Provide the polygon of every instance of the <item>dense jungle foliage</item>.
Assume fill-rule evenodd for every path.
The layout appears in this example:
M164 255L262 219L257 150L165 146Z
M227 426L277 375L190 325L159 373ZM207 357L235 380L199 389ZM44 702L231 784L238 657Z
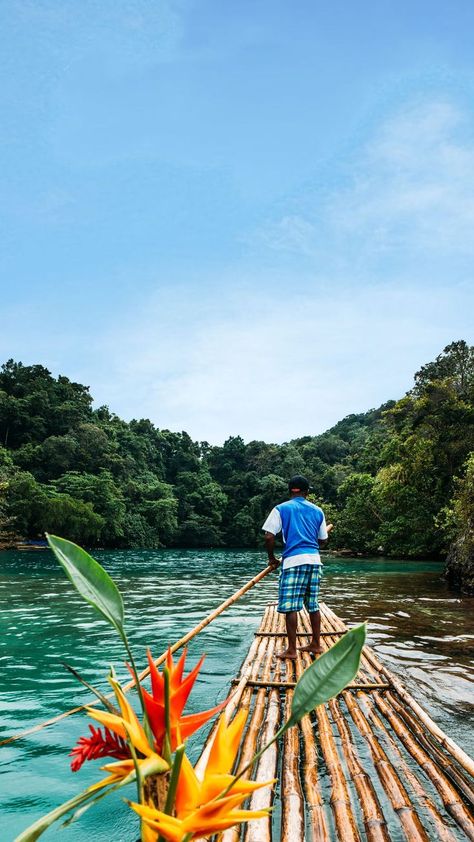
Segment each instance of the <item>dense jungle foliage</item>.
M0 538L5 546L16 537L36 538L48 530L84 544L110 547L211 546L256 546L261 544L261 524L272 506L286 497L287 478L294 473L305 473L315 488L313 499L325 508L327 515L335 524L331 545L355 552L411 557L435 557L444 554L450 544L472 528L472 513L468 512L474 478L472 464L466 475L467 460L474 449L474 348L458 340L416 373L413 388L403 398L362 414L348 416L322 435L310 435L279 445L230 437L222 447L193 441L187 433L159 429L147 419L123 421L104 406L94 410L89 389L62 376L55 379L43 365L25 366L10 359L0 370Z

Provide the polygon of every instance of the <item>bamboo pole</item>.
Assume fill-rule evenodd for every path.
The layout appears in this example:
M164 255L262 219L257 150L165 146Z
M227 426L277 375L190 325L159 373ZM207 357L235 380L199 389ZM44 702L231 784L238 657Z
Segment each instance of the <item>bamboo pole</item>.
M281 836L282 840L304 840L304 803L299 771L299 726L297 725L286 731L283 738L283 753L281 779L282 805ZM293 689L286 691L284 704L285 720L290 717L293 695ZM288 668L294 667L294 663Z
M359 732L366 741L370 751L373 762L381 783L400 821L403 831L410 842L428 842L429 839L417 813L410 801L409 795L386 754L367 722L353 695L348 691L343 691L343 697L353 721Z
M474 760L467 755L451 738L447 736L416 701L406 689L397 677L379 660L373 651L369 647L365 647L367 660L383 675L390 681L394 689L402 700L412 711L433 737L442 747L446 751L451 755L468 774L474 777ZM326 610L326 616L335 618L341 622L333 612L325 606Z
M429 838L414 807L411 802L407 791L397 774L387 755L369 726L360 708L350 693L344 693L344 700L351 716L357 728L368 744L374 765L382 785L386 792L407 838L412 842L428 842Z
M274 736L280 726L281 716L281 708L279 694L275 689L269 692L263 691L267 696L267 706L264 724L261 734L260 746L266 745ZM277 774L279 751L277 744L273 743L260 759L252 776L256 780L272 780ZM271 814L268 817L253 821L246 825L244 831L244 842L271 842L272 836L272 823ZM250 800L249 809L254 810L259 810L271 807L274 795L273 791L269 787L253 792ZM279 617L274 609L272 628L276 629L279 621ZM276 676L280 675L282 664L278 658L275 669ZM271 670L271 661L267 660L268 666Z
M446 809L450 813L469 839L474 840L474 816L466 807L455 789L426 751L422 749L388 702L381 698L376 698L376 704L408 751L430 779L436 788Z
M304 748L304 755L303 772L305 788L306 804L309 815L310 823L311 842L329 842L330 838L327 820L320 786L318 770L319 762L312 720L309 715L305 715L300 723L302 737ZM304 670L300 657L296 663L296 675L299 680Z
M293 681L282 681L268 680L270 681L249 679L247 681L248 687L259 688L281 688L294 689L297 682ZM381 690L390 689L391 685L387 682L360 682L346 685L345 690ZM239 679L233 679L232 684L239 684Z
M330 801L335 823L337 838L343 842L360 842L360 836L356 820L353 813L349 789L338 752L326 706L322 705L315 710L318 727L318 736L321 749L331 782L331 794ZM301 653L302 664L304 668L313 663L309 653ZM307 617L303 614L303 623L309 622Z
M264 720L267 700L265 690L260 690L255 698L255 703L250 720L248 724L238 763L237 771L239 771L250 762L257 749L258 739ZM273 651L275 644L273 640L266 644L264 652L263 673L265 676L270 674ZM240 839L241 831L240 827L233 827L223 832L221 842L236 842ZM250 708L252 697L252 691L246 690L246 700ZM246 778L251 776L252 769L245 773Z
M348 768L356 789L363 816L366 834L368 842L386 842L390 839L385 818L372 782L369 776L363 767L352 739L349 728L341 710L339 702L334 699L329 704L330 711L341 738L341 743L346 759Z
M409 730L413 732L417 740L425 750L437 763L444 771L458 789L471 804L474 804L474 789L456 765L455 767L449 756L446 756L438 746L434 742L427 738L426 733L409 710L399 702L394 694L389 697L390 703L402 720L406 723Z
M436 838L443 842L456 842L456 839L447 826L435 805L423 787L415 772L410 769L397 743L389 732L384 723L375 711L373 699L369 698L364 693L363 700L367 709L367 718L371 722L380 730L385 741L389 746L392 753L396 755L397 761L397 766L402 772L421 803L424 804L425 808L430 815L436 830Z
M271 691L269 695L265 721L261 736L261 742L263 746L272 739L280 726L280 701L277 691ZM260 759L253 775L255 780L272 780L276 775L278 760L278 745L274 742ZM271 816L251 822L245 829L244 836L245 842L268 842L272 839L271 822ZM266 788L253 792L248 809L255 810L261 810L271 806L273 795L272 790Z
M376 692L373 697L377 706L389 722L395 733L429 778L437 789L445 808L452 816L470 839L474 839L474 825L473 818L465 806L454 788L441 769L424 749L417 743L412 734L397 715L392 706L396 701L392 693L387 693L385 697ZM348 693L344 693L344 698L354 719L354 698ZM331 612L328 621L337 627L341 626L341 620ZM364 647L367 656L370 661L372 653L369 647ZM374 655L373 662L377 669L379 661ZM367 726L367 739L371 733L371 728ZM368 705L368 697L364 695L364 699Z
M196 626L170 647L172 653L183 647L227 608L235 602L244 594L259 582L275 568L268 566L222 603ZM76 713L83 711L88 707L99 703L95 697L88 702L73 708L34 726L0 741L0 747L28 736L54 724ZM156 666L161 665L166 659L167 651L154 661ZM139 674L140 682L149 675L149 666ZM125 693L135 685L134 678L123 687ZM113 694L109 694L107 698L112 698Z
M240 672L239 686L237 690L241 689L239 699L235 698L235 692L231 697L229 702L224 710L224 714L229 722L238 707L249 709L252 701L252 692L246 688L246 683L250 675L258 675L263 658L266 654L267 642L255 638L243 663ZM195 770L199 778L204 775L206 765L215 736L217 724L215 720L202 752L195 766ZM220 842L238 842L241 835L240 825L223 832ZM275 611L272 606L267 606L265 610L261 621L260 630L269 629L273 623ZM255 714L255 706L249 724L253 721ZM207 842L203 837L196 842ZM248 727L247 729L244 744L248 737Z

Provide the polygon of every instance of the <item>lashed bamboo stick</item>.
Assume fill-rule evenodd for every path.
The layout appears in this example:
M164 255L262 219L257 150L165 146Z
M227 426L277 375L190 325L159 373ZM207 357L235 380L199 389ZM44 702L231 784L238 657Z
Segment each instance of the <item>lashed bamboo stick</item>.
M456 842L455 838L445 823L437 808L423 787L415 772L410 769L398 745L374 709L374 700L364 694L362 701L366 707L366 713L368 720L376 726L382 734L385 741L389 746L392 754L395 754L397 759L397 768L402 771L404 776L420 801L430 815L436 830L436 838L443 842Z
M446 809L462 829L469 839L474 840L474 816L466 807L451 783L441 770L424 749L421 748L400 718L389 704L392 700L390 696L388 701L382 698L375 699L378 708L389 722L394 731L409 752L431 780L438 792Z
M337 838L343 842L359 842L360 836L351 803L348 785L345 776L332 731L330 721L325 707L321 706L316 709L316 716L318 724L318 734L322 752L331 780L331 792L330 801L335 823Z
M357 702L349 691L343 691L343 697L354 723L362 736L366 741L370 751L373 762L381 783L400 821L403 831L410 842L428 842L429 839L417 813L410 800L408 793L385 752L369 726Z
M398 817L403 830L410 842L428 842L429 838L423 826L416 810L411 801L407 791L387 755L369 726L360 708L350 692L344 693L344 699L355 725L368 744L371 754L373 763L382 785L385 790Z
M271 740L280 726L280 701L277 691L271 691L268 696L268 702L265 721L261 736L261 741L264 745ZM272 780L276 775L278 760L278 745L274 742L261 758L253 777L257 780ZM271 828L271 816L252 822L245 828L244 835L245 842L270 842L272 837ZM265 788L253 793L250 801L249 810L261 810L271 806L272 796L272 790Z
M236 693L232 694L228 704L224 710L224 714L229 722L237 708L249 708L252 700L252 692L247 689L246 684L249 676L258 675L262 661L266 657L267 641L255 637L241 668L239 683ZM199 778L203 776L216 731L217 721L215 721L201 754L195 766L195 770ZM264 611L259 630L263 631L272 627L274 621L275 607L268 605ZM223 837L228 842L237 842L242 834L239 826L224 832ZM196 842L206 842L204 837ZM240 689L240 695L236 697Z
M390 701L391 705L408 726L409 730L413 732L418 742L437 763L452 781L456 787L470 803L474 805L474 788L457 765L455 766L453 760L450 755L446 755L435 743L426 736L426 732L408 708L401 704L395 695L390 695Z
M281 784L282 802L281 836L283 840L297 840L304 839L304 803L299 771L299 726L294 726L286 731L283 739L282 780ZM293 695L293 690L287 690L284 706L285 720L290 717Z
M280 726L281 716L281 708L279 695L276 690L272 690L267 695L268 700L264 725L261 735L260 747L266 745L274 736ZM279 748L274 742L259 760L257 766L252 775L255 780L270 780L276 777L278 762L278 754ZM244 829L244 842L271 842L272 836L272 823L271 816L259 820L250 822ZM267 787L256 791L252 795L249 806L250 810L258 810L265 809L271 806L274 792ZM272 628L276 630L279 620L278 615L274 612ZM278 677L280 675L281 663L278 658L275 670ZM271 670L271 661L267 661L268 666Z
M238 771L244 768L250 761L256 752L257 748L259 735L263 724L266 710L267 696L265 690L260 690L255 697L255 703L245 736L239 760ZM264 661L264 676L269 675L271 668L271 660L275 644L273 639L265 646ZM223 832L221 842L237 842L240 838L241 832L239 827L235 827ZM252 695L251 691L247 691L246 700L250 706ZM269 826L270 819L264 822ZM246 777L250 775L250 770L246 773Z
M247 682L248 687L259 688L263 688L294 689L297 682L290 680L281 681L260 679L256 680L252 679L248 679ZM391 685L387 682L355 682L347 685L345 689L360 690L378 690L390 689ZM231 683L234 684L238 684L240 680L235 678Z
M394 710L393 706L396 700L392 693L387 693L384 697L378 693L373 696L375 703L388 721L403 744L434 784L440 795L446 809L470 839L474 839L474 822L472 816L460 798L457 792L445 775L442 769L416 741L411 733ZM328 609L328 623L340 629L342 621ZM375 655L372 660L372 650L368 647L364 647L366 656L378 669L379 663ZM348 692L344 697L349 708L353 705L353 700Z
M268 566L222 603L184 636L174 643L170 648L173 653L184 646L226 609L271 572L274 568ZM38 724L0 741L0 746L5 745L23 738L52 725L76 713L83 711L89 706L99 704L95 697L86 703L73 708ZM166 659L167 651L154 661L156 666L161 665ZM149 666L138 675L141 682L149 675ZM135 684L134 678L123 687L124 691L128 692ZM112 698L113 694L109 694L108 698Z
M310 823L308 830L312 842L327 842L330 838L327 820L320 785L318 770L318 755L312 721L309 715L305 715L300 723L301 731L304 747L304 761L303 768L306 802ZM302 659L298 658L296 664L296 678L300 678L303 672Z
M359 842L360 836L352 807L348 784L346 779L338 752L326 706L322 705L316 708L315 714L318 724L318 735L321 749L331 782L331 794L330 801L335 823L337 838L343 842ZM311 658L308 653L301 653L303 667L310 666Z
M349 728L345 719L342 714L340 705L337 700L332 700L329 704L332 717L339 732L349 771L355 786L361 807L367 839L371 842L386 842L390 839L385 818L373 785L358 756L356 748L352 740Z
M430 733L433 738L441 745L444 750L448 752L471 777L474 777L474 760L468 755L448 736L439 727L416 701L406 689L400 681L377 657L373 651L367 647L367 658L372 665L374 667L392 683L394 689L403 701L413 712ZM325 606L326 612L326 616L335 618L341 622L333 612Z

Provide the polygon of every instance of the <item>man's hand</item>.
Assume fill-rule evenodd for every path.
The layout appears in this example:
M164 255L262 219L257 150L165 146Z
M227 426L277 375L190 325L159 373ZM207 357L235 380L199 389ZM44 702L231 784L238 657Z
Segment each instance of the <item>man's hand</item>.
M271 532L265 532L265 543L267 551L268 557L268 562L269 566L276 570L279 564L281 559L277 558L274 553L275 537Z

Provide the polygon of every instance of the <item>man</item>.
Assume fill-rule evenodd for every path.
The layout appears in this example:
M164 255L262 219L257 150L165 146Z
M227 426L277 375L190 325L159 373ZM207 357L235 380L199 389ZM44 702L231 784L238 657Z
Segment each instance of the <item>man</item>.
M289 482L290 499L274 508L263 525L269 564L276 568L280 562L274 555L275 536L282 531L284 545L279 585L278 613L285 613L288 646L283 652L277 653L278 658L295 659L297 655L296 638L298 613L305 603L308 610L312 629L312 638L308 645L299 648L303 651L308 651L315 654L321 653L320 634L319 588L322 575L322 564L318 548L326 543L332 524L326 526L323 510L306 500L310 487L305 477L299 475L293 477Z

